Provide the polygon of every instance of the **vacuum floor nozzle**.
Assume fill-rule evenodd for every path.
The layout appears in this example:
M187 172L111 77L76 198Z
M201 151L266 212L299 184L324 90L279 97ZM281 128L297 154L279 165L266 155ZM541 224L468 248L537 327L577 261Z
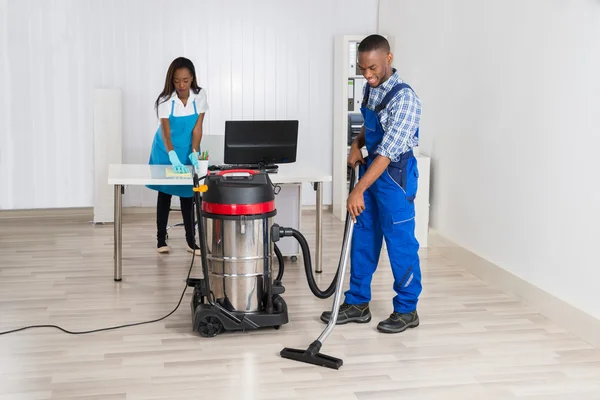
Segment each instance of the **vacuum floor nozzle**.
M343 360L338 358L319 353L322 344L320 341L316 340L305 350L289 348L284 348L280 353L281 357L297 361L338 370L343 364Z

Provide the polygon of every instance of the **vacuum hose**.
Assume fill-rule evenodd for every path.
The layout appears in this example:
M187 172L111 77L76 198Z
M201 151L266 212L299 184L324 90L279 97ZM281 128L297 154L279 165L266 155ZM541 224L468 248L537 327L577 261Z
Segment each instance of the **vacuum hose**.
M284 271L284 261L283 256L280 250L276 244L274 244L274 251L276 256L278 260L279 268L277 277L275 279L276 282L280 282L283 277Z
M317 298L324 299L329 298L335 291L337 279L339 272L339 267L337 270L334 278L329 286L325 291L321 291L316 284L313 272L312 267L310 252L308 245L305 238L301 233L294 229L292 229L292 235L299 243L301 247L302 251L307 279L308 284L312 292Z
M272 227L271 237L273 242L277 242L282 237L293 237L299 242L302 252L307 280L311 292L319 299L326 299L332 296L335 292L336 284L341 267L344 260L340 257L336 273L330 285L324 291L319 289L314 276L309 246L304 236L298 231L292 228L282 227L274 223ZM283 276L284 268L283 256L275 243L275 251L279 264L279 270L276 281L280 282ZM355 171L353 167L351 174L349 193L354 187L356 180ZM347 215L343 237L345 238L351 222L350 217ZM343 249L347 243L342 243Z

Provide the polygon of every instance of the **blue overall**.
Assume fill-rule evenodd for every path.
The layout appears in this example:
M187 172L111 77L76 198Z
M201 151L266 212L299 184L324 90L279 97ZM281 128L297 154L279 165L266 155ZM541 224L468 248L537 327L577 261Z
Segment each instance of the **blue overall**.
M171 111L169 118L171 142L176 153L182 164L191 166L191 162L188 157L192 152L192 132L198 118L195 99L193 100L194 114L186 116L173 116L175 100L172 100ZM167 150L165 146L161 126L159 126L155 134L149 159L149 165L171 165ZM147 185L149 189L156 190L168 194L186 198L193 197L193 185ZM201 149L197 149L199 153Z
M402 154L400 161L390 163L387 169L364 193L365 210L357 217L352 239L350 288L345 294L347 304L368 303L371 299L371 285L372 277L377 267L384 237L394 278L393 290L397 293L393 300L394 311L401 313L411 312L416 309L418 298L422 290L420 264L418 253L419 244L415 236L415 211L414 200L417 194L418 178L417 161L412 151ZM401 83L392 88L374 112L367 107L370 86L367 86L361 110L364 120L366 145L369 155L365 164L359 166L359 177L362 177L377 155L374 154L384 135L384 131L378 117L377 112L383 109L398 91L406 87L411 88L407 84Z

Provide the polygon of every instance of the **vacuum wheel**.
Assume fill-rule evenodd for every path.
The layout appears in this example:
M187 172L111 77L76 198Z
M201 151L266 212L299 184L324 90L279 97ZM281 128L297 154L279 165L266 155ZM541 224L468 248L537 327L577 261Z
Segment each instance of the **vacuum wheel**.
M284 312L285 308L285 303L283 299L280 295L277 294L273 296L273 303L275 311L275 312L280 313Z
M223 326L219 318L214 316L205 316L199 323L199 328L198 330L201 336L206 337L214 337L219 334L223 330Z
M285 311L286 307L285 303L283 299L279 294L273 296L273 301L274 309L276 313L281 313ZM280 330L281 325L276 325L272 327L276 330Z

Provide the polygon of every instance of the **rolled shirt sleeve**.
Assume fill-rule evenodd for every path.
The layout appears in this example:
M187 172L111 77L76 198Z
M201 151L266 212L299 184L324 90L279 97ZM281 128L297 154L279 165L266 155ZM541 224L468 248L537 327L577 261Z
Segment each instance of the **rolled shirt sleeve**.
M387 106L387 119L382 124L385 132L381 142L377 148L376 153L382 156L388 157L392 162L397 162L402 154L412 149L416 143L415 132L419 126L421 114L421 101L411 89L403 89L397 93Z
M196 96L196 103L197 111L199 114L206 113L209 109L207 98L207 93L205 89L201 89L199 93Z
M158 105L158 118L163 119L168 119L171 113L172 102L173 101L169 99L169 100L163 102Z

